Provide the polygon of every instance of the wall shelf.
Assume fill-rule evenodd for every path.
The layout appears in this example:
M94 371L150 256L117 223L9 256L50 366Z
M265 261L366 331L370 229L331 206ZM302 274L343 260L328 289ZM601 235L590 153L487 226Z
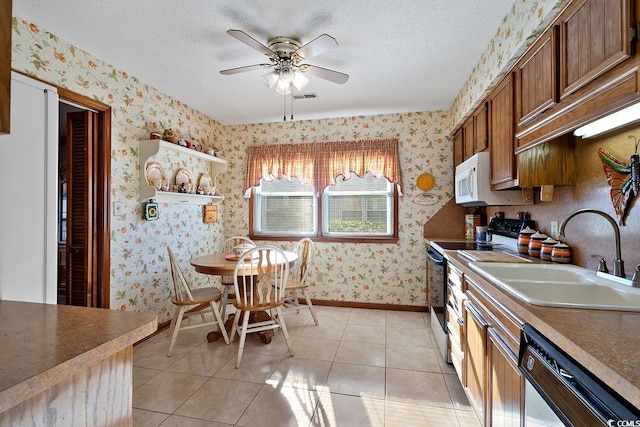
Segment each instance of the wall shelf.
M213 183L217 188L217 175L227 169L227 161L217 157L162 140L141 140L139 144L139 156L140 200L145 201L153 199L160 203L181 203L203 205L213 203L218 203L224 200L224 196L216 191L215 195L204 195L158 190L147 182L146 175L146 170L149 163L157 161L164 167L170 186L175 183L174 177L178 169L185 167L193 176L195 185L198 185L199 174L206 173L212 177ZM160 156L165 156L165 161L156 158ZM177 167L178 162L183 166ZM166 161L167 156L171 161Z

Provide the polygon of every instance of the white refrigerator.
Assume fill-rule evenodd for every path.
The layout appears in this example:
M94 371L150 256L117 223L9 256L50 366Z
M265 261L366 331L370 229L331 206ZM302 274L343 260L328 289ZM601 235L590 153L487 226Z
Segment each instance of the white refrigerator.
M55 88L17 73L12 73L11 88L11 133L0 137L0 299L57 304L57 212L58 194L58 95Z

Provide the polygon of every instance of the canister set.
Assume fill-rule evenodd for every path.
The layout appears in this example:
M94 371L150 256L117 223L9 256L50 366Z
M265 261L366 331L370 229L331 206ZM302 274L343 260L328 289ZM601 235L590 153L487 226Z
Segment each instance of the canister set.
M571 263L571 250L569 246L552 238L541 232L527 227L518 233L517 249L520 254L527 255L549 261L560 263Z

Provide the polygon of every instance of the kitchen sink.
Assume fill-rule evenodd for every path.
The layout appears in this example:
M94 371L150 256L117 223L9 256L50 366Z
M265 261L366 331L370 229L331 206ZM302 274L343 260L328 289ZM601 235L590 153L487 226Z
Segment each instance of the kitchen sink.
M640 311L640 289L629 286L631 281L613 276L597 274L593 271L573 265L543 264L525 264L482 262L472 262L468 265L476 272L496 285L507 293L527 303L542 306L629 311Z

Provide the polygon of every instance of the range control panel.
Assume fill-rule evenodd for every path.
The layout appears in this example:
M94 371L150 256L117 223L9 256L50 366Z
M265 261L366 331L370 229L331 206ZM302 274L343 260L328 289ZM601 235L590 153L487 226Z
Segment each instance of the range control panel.
M535 228L535 223L531 220L525 220L501 218L494 218L491 219L488 228L488 233L517 239L520 231L527 227Z

